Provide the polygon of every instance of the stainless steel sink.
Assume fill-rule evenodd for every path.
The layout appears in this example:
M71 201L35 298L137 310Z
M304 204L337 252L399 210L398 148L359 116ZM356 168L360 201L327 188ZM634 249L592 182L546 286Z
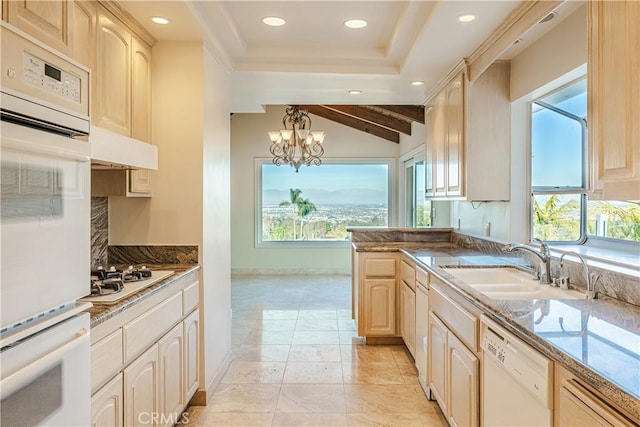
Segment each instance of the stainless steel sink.
M526 300L537 299L584 299L584 294L571 290L565 290L547 285L541 284L533 279L529 273L514 268L506 267L492 268L443 268L446 272L488 297L494 299L522 299Z

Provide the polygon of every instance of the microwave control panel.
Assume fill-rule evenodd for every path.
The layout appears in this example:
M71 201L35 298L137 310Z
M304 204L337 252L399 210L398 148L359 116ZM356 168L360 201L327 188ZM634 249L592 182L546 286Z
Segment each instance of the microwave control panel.
M23 51L23 71L22 76L25 82L58 96L74 102L80 104L81 100L81 82L79 77L56 67L36 57L28 52Z

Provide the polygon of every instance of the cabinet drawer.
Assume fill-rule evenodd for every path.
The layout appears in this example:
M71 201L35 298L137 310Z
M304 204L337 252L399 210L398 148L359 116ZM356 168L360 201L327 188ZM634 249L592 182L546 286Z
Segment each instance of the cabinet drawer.
M93 393L106 381L119 372L123 364L123 333L120 327L117 330L91 346L91 387Z
M416 278L416 282L422 284L423 286L428 288L428 273L418 267L416 267L415 274Z
M182 318L182 292L179 292L168 299L156 307L148 311L137 319L129 323L123 327L124 339L124 349L125 361L130 360L156 341L162 335L166 332Z
M429 293L429 300L430 308L449 328L454 334L474 352L478 352L478 319L448 297L439 289L435 286L431 286Z
M400 265L401 273L401 278L411 289L415 291L416 272L414 268L409 264L406 261L402 260Z
M186 287L183 291L183 315L187 315L189 313L198 306L199 298L199 282L196 282Z
M396 259L366 259L364 265L364 269L365 275L369 277L374 276L391 276L395 277L396 273Z

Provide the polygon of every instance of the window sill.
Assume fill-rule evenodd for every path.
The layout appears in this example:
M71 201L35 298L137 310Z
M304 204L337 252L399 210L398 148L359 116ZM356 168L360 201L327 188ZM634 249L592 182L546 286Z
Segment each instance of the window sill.
M640 253L637 247L633 248L613 248L599 245L587 244L582 245L551 245L552 255L560 257L564 252L576 252L583 256L589 266L595 267L630 276L640 278Z

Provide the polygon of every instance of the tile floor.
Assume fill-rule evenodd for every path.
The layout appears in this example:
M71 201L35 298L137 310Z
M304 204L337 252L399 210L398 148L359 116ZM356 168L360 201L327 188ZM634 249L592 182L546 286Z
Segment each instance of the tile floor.
M356 335L355 324L351 317L351 295L350 278L343 276L282 276L235 277L232 281L232 348L234 360L207 407L190 407L186 412L191 426L445 426L446 422L435 402L428 401L419 385L413 360L403 346L368 346Z

